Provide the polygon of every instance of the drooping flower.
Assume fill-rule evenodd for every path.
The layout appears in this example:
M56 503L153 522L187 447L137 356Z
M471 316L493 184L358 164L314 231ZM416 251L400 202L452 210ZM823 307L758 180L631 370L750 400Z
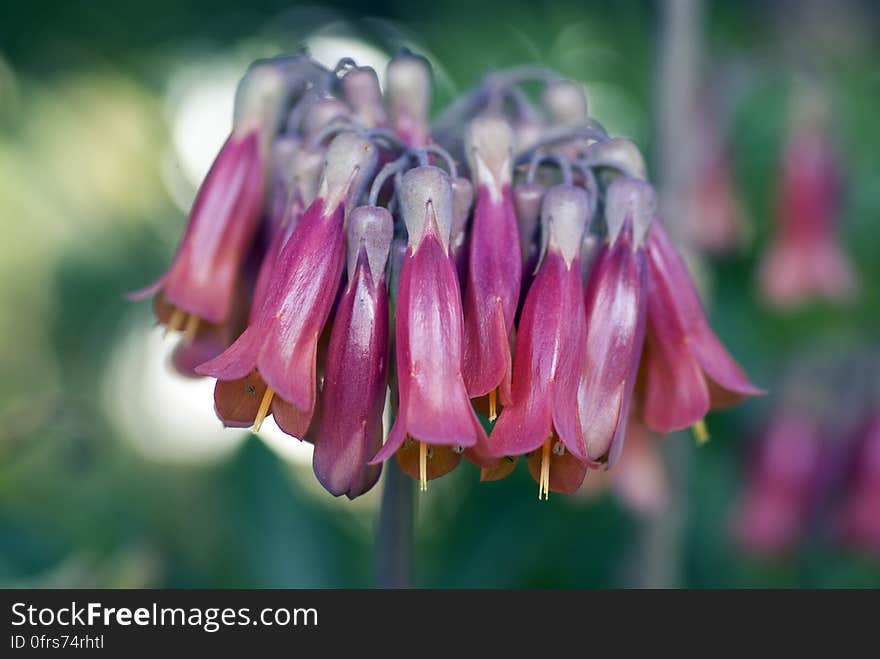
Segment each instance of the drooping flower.
M588 221L590 202L588 195L583 189L563 184L551 188L545 195L542 210L544 245L539 269L527 296L519 323L513 367L511 403L502 410L490 437L490 453L500 459L500 464L483 471L483 480L493 480L507 475L512 467L511 456L529 455L529 468L539 485L539 497L546 497L550 491L573 493L580 485L586 472L588 460L578 418L577 393L586 336L586 321L580 259L582 237Z
M849 260L839 243L837 232L842 196L841 173L827 129L827 109L821 96L814 94L804 99L799 99L793 129L785 149L776 219L776 231L759 271L760 288L767 300L780 307L795 307L817 297L824 297L834 301L845 300L854 293L856 282Z
M347 261L348 283L337 308L329 341L313 457L313 468L318 479L330 493L354 498L369 490L379 478L382 466L366 464L381 447L383 436L382 415L385 402L388 361L388 299L385 272L393 231L391 214L385 209L376 207L358 207L349 215L347 235Z
M648 275L648 321L642 372L644 391L643 416L648 427L656 432L667 433L700 423L708 411L732 405L747 397L764 393L752 384L709 326L696 289L683 260L674 247L660 222L653 221L647 237Z
M819 426L808 416L797 410L783 410L770 424L757 449L747 487L735 519L735 535L742 546L755 554L772 555L784 553L795 545L805 530L810 507L814 500L824 460L823 443Z
M316 360L318 343L338 290L345 257L343 222L346 208L360 195L375 166L376 150L371 143L355 133L342 132L330 143L318 194L279 253L265 300L241 337L220 356L199 367L199 372L219 379L214 401L218 414L227 425L247 426L253 423L257 429L270 409L279 426L289 434L302 438L308 430L315 407L316 393ZM251 396L244 417L228 417L224 382L233 382L233 387L243 387ZM246 380L258 377L266 385L261 396L257 397L253 383ZM241 414L241 404L236 401L236 408Z
M647 270L644 244L645 236L656 213L656 197L648 183L625 177L614 181L606 192L605 213L608 233L590 273L585 295L587 326L584 359L578 390L579 416L587 454L591 460L612 466L621 451L644 340L647 310L646 279Z
M489 421L496 418L496 397L499 393L503 405L510 404L511 341L520 288L522 267L516 212L511 191L513 134L507 122L500 116L486 115L473 120L468 133L468 153L477 194L470 234L468 269L464 300L464 354L463 373L469 395L473 398L489 396Z
M463 452L480 462L479 447L485 445L485 433L471 406L462 374L463 346L463 324L460 289L450 254L449 240L453 213L453 195L448 176L441 169L423 165L404 174L400 188L400 206L408 233L408 246L401 268L396 308L396 355L399 396L399 410L387 440L371 463L376 464L396 454L404 472L419 479L424 490L428 480L441 476L454 468Z
M156 295L162 298L159 308L168 308L170 313L159 318L172 330L184 330L191 338L202 321L220 326L229 321L233 310L242 268L255 235L264 206L270 143L279 128L292 97L301 92L314 66L297 57L279 60L260 61L252 65L240 83L236 95L233 128L198 193L182 240L171 267L156 283L132 296L138 298Z

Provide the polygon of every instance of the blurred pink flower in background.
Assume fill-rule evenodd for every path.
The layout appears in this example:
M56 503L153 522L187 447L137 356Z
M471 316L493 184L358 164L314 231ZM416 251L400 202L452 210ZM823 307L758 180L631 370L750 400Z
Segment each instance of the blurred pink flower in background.
M842 175L829 129L830 119L826 98L816 89L798 92L794 100L790 133L785 147L772 243L762 258L759 274L760 291L770 303L779 307L796 307L818 297L839 301L847 299L855 292L856 282L848 256L839 242L838 231L842 198Z

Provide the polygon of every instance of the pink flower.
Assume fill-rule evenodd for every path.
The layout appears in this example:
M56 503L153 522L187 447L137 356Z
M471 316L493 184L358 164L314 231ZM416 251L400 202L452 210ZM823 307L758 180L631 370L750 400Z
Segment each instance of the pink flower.
M266 296L246 330L233 345L220 356L199 367L198 372L217 378L219 382L243 380L255 370L267 385L254 421L257 428L270 409L278 425L291 435L302 438L310 425L316 398L316 361L318 342L339 288L345 254L343 226L346 204L361 194L365 181L371 176L376 160L376 150L368 141L354 133L341 133L330 144L319 192L278 255Z
M607 189L605 207L608 235L596 258L588 282L585 298L587 331L584 360L578 390L579 417L587 454L592 461L605 462L607 467L612 466L621 451L644 340L647 310L645 236L656 213L656 198L652 188L646 183L630 178L619 178Z
M769 302L781 307L794 307L820 296L839 301L849 298L855 292L856 282L848 257L838 242L837 229L841 203L841 173L826 128L825 109L820 100L812 99L800 107L800 113L785 149L776 219L776 229L771 245L762 260L759 275L760 289Z
M801 412L783 411L770 425L759 447L747 488L736 517L735 531L738 541L748 550L757 554L770 555L779 554L789 550L797 543L804 531L810 506L814 499L815 488L823 463L822 441L818 426Z
M496 392L500 392L502 405L510 403L511 342L520 288L522 264L516 214L511 191L513 134L507 122L498 116L480 116L472 122L468 136L468 152L477 191L477 199L472 222L469 246L469 259L464 301L464 354L463 373L469 395L473 398L489 395L489 421L495 420Z
M428 480L442 475L454 467L465 450L475 460L482 461L478 448L486 442L485 433L471 406L462 374L463 342L463 324L460 289L450 254L449 240L453 214L453 195L448 176L438 168L427 166L410 170L403 177L400 189L400 204L408 234L408 248L403 258L396 309L396 348L399 410L387 441L371 462L376 465L400 451L398 460L405 473L418 477L424 489Z
M709 410L730 406L749 396L759 395L763 392L750 383L746 375L732 358L709 326L693 282L682 259L672 244L660 222L654 221L647 236L648 276L648 319L643 369L644 403L643 416L648 427L656 432L667 433L685 428L701 421Z
M588 194L582 189L567 185L558 185L547 191L542 208L544 247L540 265L525 302L519 324L513 367L511 403L503 409L490 437L490 452L501 460L500 466L483 472L483 480L492 480L505 476L513 465L506 457L531 454L530 469L540 486L539 497L545 497L549 491L574 492L584 479L588 460L578 419L577 392L586 338L586 321L580 259L582 237L587 223L590 206Z
M352 212L348 221L348 282L335 314L327 355L313 459L313 468L318 479L329 492L337 496L344 494L352 499L369 490L379 478L381 467L366 464L381 447L383 437L382 416L386 394L389 340L388 329L388 301L385 272L392 236L392 218L386 209L360 206Z

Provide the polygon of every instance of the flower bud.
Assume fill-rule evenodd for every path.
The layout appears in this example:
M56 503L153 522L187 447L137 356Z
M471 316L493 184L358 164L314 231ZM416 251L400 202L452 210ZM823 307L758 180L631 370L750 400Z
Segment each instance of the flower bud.
M345 99L363 125L368 128L379 126L385 123L385 114L382 94L377 75L372 67L356 67L346 72L341 81L342 88Z
M347 241L347 265L349 277L353 276L361 250L365 251L370 272L374 281L378 281L380 273L384 274L393 235L393 221L391 215L387 209L379 207L363 206L354 209L348 218Z
M412 251L416 250L433 223L433 230L444 248L448 253L453 214L453 194L448 175L441 169L431 166L422 166L409 171L403 176L400 189L400 200L403 217L409 236L409 245Z
M500 197L502 186L510 184L512 177L512 153L514 142L514 134L509 124L503 117L496 115L483 115L474 119L470 124L467 135L467 155L475 182L479 186L486 186L496 202Z
M588 117L588 105L586 96L582 85L571 80L562 80L549 84L545 89L542 96L543 102L548 111L553 122L557 124L570 125L581 123Z
M588 221L590 210L589 194L581 188L566 184L561 184L548 189L543 201L541 221L542 229L542 259L548 250L554 250L562 256L567 266L570 267L574 259L580 255L582 237Z
M355 132L343 132L336 136L329 145L320 189L321 195L325 200L325 212L331 212L340 203L345 203L348 207L360 197L376 166L377 160L377 151L370 141Z
M404 140L411 146L423 146L429 142L428 116L431 97L432 78L430 65L425 58L403 51L391 59L386 70L386 92L392 124Z

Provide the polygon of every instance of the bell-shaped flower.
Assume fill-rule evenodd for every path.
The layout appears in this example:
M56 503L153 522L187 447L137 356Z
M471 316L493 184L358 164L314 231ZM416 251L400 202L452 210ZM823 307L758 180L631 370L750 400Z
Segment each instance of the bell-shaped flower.
M622 447L644 341L647 310L645 236L656 213L656 196L649 184L630 178L622 177L614 181L606 192L605 214L608 231L606 241L599 251L590 273L585 295L587 331L583 366L578 391L580 421L587 454L591 460L605 462L608 468L614 463Z
M396 365L399 399L399 410L387 440L373 460L374 465L396 454L403 471L419 479L424 490L428 480L442 475L456 466L463 452L476 461L481 461L480 448L485 446L485 433L471 406L462 374L463 348L463 324L460 289L450 254L450 233L453 216L453 194L448 175L431 165L411 169L403 176L400 188L400 206L408 233L408 246L400 271L396 308Z
M382 466L366 464L382 446L383 432L382 417L386 395L389 342L389 311L385 271L393 232L393 222L388 210L376 207L358 207L349 215L347 234L347 262L348 282L335 313L328 347L313 456L313 468L318 479L330 493L354 498L369 490L379 478Z
M477 193L469 240L469 258L464 300L464 352L463 375L470 397L475 398L489 395L489 421L496 419L496 400L499 392L502 404L510 404L511 341L521 285L522 262L516 212L511 191L513 134L506 120L498 116L489 115L476 118L469 127L467 148Z
M734 533L739 543L750 552L762 555L777 555L792 549L805 532L810 510L820 489L816 486L821 480L821 473L825 467L826 457L820 427L809 415L797 410L784 410L773 418L756 448L745 489L734 519Z
M647 236L648 278L648 320L642 374L644 391L643 418L650 429L660 433L667 433L696 424L699 434L703 418L709 410L731 406L746 397L763 394L761 390L752 385L740 367L729 354L709 325L693 281L682 258L676 250L660 222L654 220Z
M824 102L812 97L799 106L792 133L785 147L774 234L771 245L762 259L759 275L760 289L766 299L776 306L786 308L799 306L819 296L838 302L848 298L855 292L856 280L848 256L839 242L838 231L842 198L842 175L826 125Z
M183 330L193 337L200 322L223 324L229 321L234 305L242 269L255 236L264 206L270 145L284 118L284 112L293 97L302 90L308 76L301 73L299 58L259 61L251 66L239 85L236 95L233 128L197 194L181 244L169 270L153 285L132 295L136 299L158 294L173 309L167 318L160 318L171 330ZM301 65L312 70L305 59Z
M880 558L880 416L876 414L868 425L866 432L859 442L854 463L854 471L843 507L842 522L842 529L845 540L854 546Z
M502 410L490 437L490 453L500 459L500 464L483 472L483 480L493 480L504 476L512 467L511 457L530 453L530 469L539 484L539 498L546 497L550 490L571 493L579 487L585 475L588 460L578 418L577 393L583 359L586 334L586 321L580 260L582 237L589 219L590 201L585 190L569 185L557 185L546 192L542 208L543 245L541 262L524 304L519 324L513 366L511 403Z
M215 404L218 414L227 425L248 425L251 420L257 429L270 410L280 427L291 435L302 438L308 429L314 412L316 395L316 359L319 340L337 294L345 259L344 219L346 207L359 197L375 166L377 150L369 141L355 133L345 132L338 135L330 144L318 194L279 253L265 298L245 331L234 344L220 356L199 367L199 372L219 379L215 392ZM246 418L231 418L226 414L224 382L230 382L251 394ZM266 386L258 399L252 382L244 381L257 376ZM256 415L250 419L255 407Z

